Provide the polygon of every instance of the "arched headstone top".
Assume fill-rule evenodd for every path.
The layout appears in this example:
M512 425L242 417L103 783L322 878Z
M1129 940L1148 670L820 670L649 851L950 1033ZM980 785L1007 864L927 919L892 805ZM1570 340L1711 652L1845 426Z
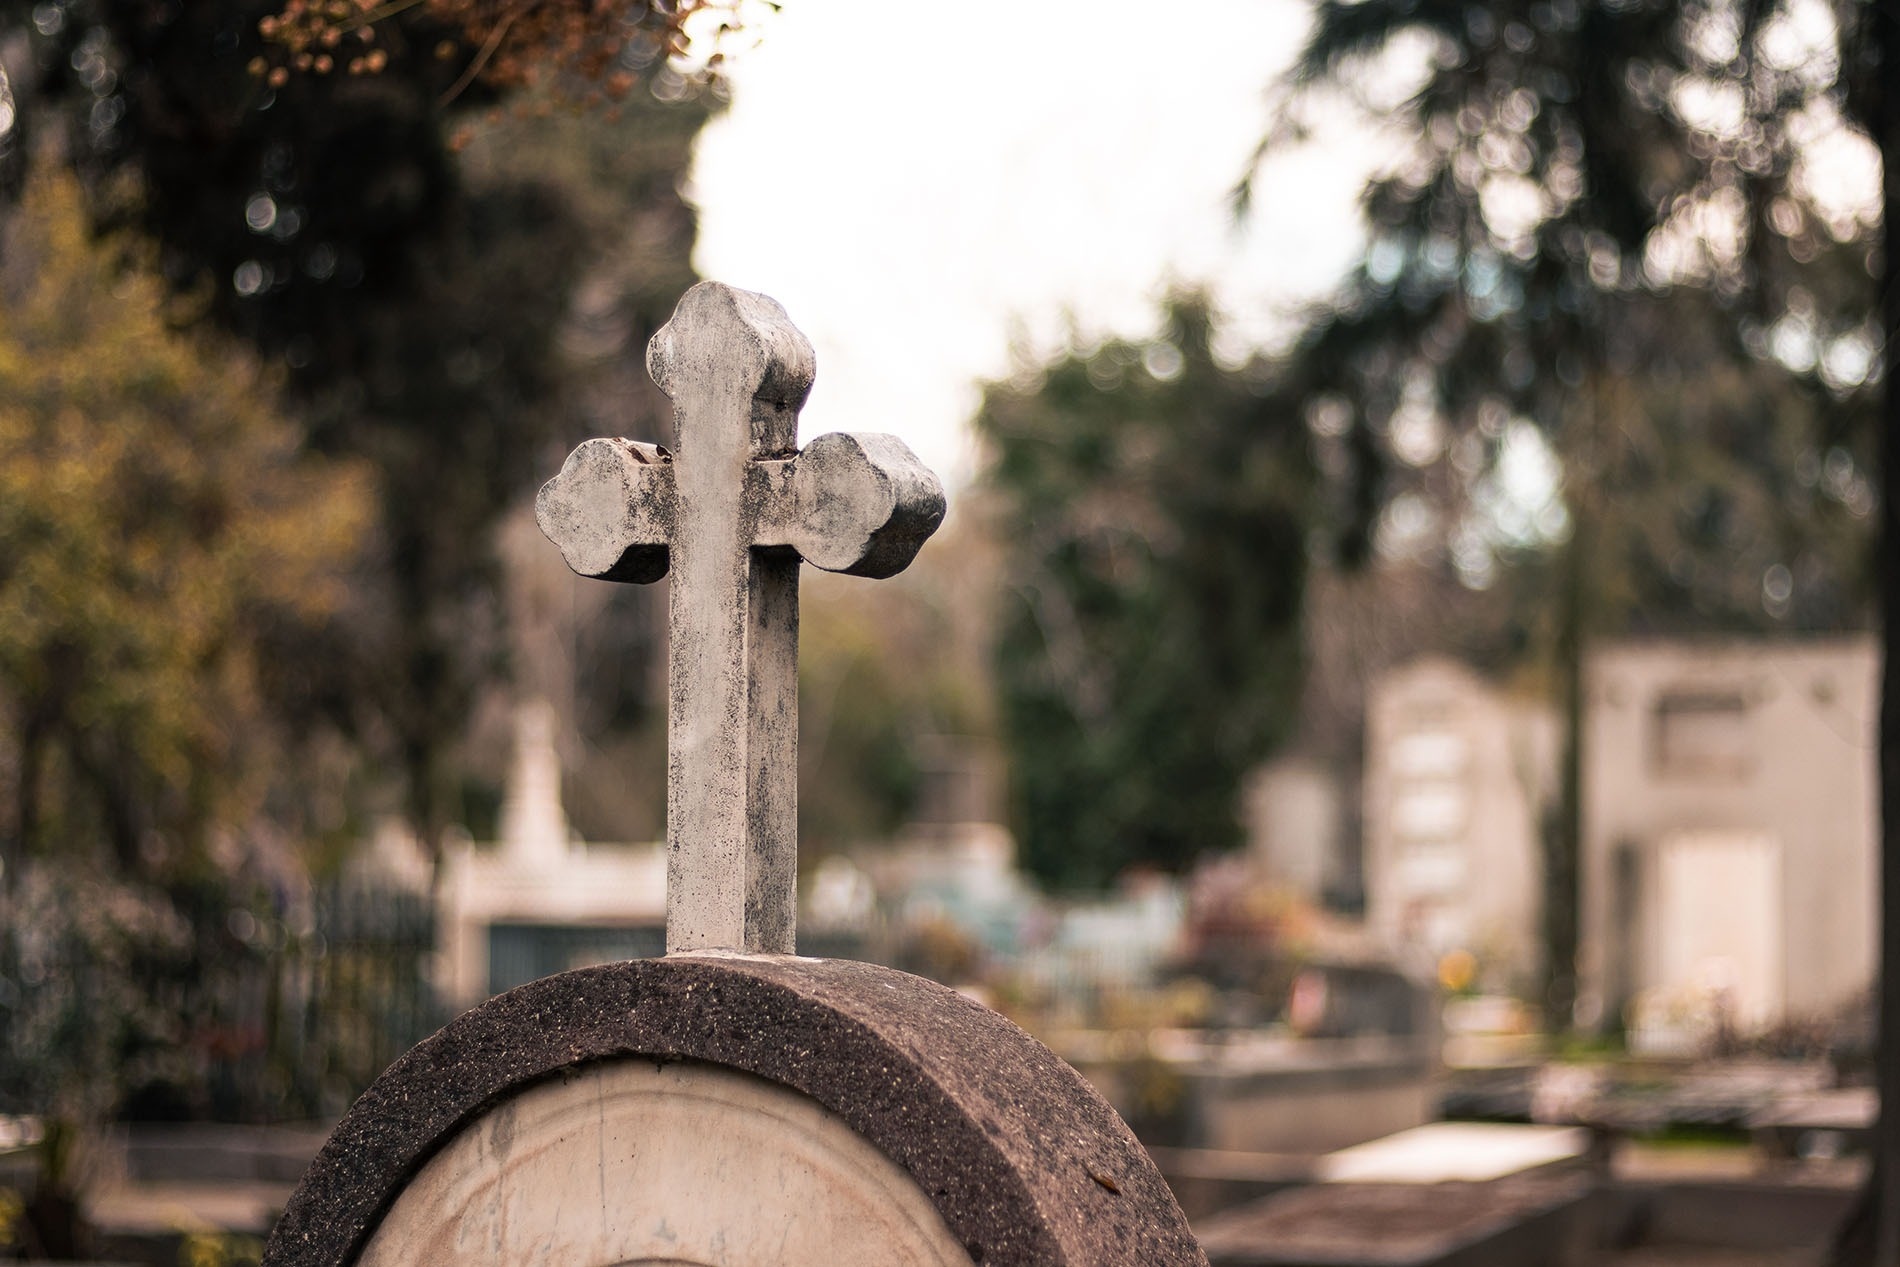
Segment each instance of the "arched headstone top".
M755 1076L815 1100L897 1164L930 1199L973 1262L988 1264L1202 1264L1206 1262L1159 1173L1120 1118L1073 1069L1007 1020L952 991L908 974L854 961L748 956L686 955L577 970L522 986L471 1010L395 1063L353 1106L318 1156L274 1233L265 1258L270 1267L347 1267L411 1177L466 1126L512 1096L595 1062L623 1060L691 1061Z

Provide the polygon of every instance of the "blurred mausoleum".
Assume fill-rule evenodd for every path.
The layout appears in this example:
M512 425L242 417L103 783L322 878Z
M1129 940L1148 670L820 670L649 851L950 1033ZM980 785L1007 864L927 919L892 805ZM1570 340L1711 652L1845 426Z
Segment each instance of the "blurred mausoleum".
M1878 653L1870 635L1824 640L1648 640L1603 644L1587 658L1583 725L1579 1019L1589 1029L1625 1028L1634 1051L1686 1055L1718 1037L1753 1038L1784 1027L1826 1024L1864 1002L1876 968L1877 816L1874 730ZM1549 704L1512 695L1452 659L1432 656L1381 674L1368 688L1362 825L1368 932L1398 960L1423 971L1463 958L1483 991L1521 992L1538 978L1546 832L1552 830L1559 786L1560 722Z
M1623 1020L1633 1048L1664 1053L1716 1030L1746 1034L1827 1020L1865 999L1877 966L1878 837L1875 727L1879 656L1873 636L1796 642L1644 642L1605 646L1587 660L1580 974L1588 1020L1602 1027Z

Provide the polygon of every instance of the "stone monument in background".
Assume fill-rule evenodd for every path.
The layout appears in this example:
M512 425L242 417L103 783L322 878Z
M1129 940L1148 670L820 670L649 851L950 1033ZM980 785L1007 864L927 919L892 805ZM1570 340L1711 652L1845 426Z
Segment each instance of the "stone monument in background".
M935 983L865 963L795 958L797 568L800 563L877 578L905 567L944 513L940 484L894 437L826 435L797 450L795 422L814 376L811 347L771 299L707 282L691 289L649 347L649 370L677 407L674 449L609 438L583 443L537 500L539 521L580 574L645 583L671 572L667 955L548 976L464 1014L395 1063L351 1108L310 1168L265 1249L270 1267L429 1262L605 1267L845 1267L896 1264L1205 1264L1174 1199L1134 1135L1077 1073L1002 1017Z

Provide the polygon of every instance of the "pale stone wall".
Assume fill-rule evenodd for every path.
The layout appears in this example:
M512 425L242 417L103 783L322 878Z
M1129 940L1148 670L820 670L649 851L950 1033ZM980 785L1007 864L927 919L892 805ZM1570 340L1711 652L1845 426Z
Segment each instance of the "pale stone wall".
M1812 642L1624 644L1602 648L1588 659L1584 783L1582 974L1586 1009L1608 1024L1633 997L1660 989L1720 989L1742 1028L1825 1014L1850 1001L1871 982L1876 959L1878 865L1875 736L1879 654L1871 636Z
M894 1263L949 1267L971 1261L924 1192L900 1167L817 1102L750 1074L699 1064L621 1061L591 1064L505 1101L463 1129L410 1181L362 1252L361 1267L392 1267L421 1262L448 1264L536 1263L548 1267L596 1267L600 1264L769 1262L789 1267L880 1267Z
M1319 901L1337 880L1341 852L1342 802L1339 775L1324 761L1295 754L1265 762L1249 777L1243 791L1243 813L1249 848L1261 861L1269 877L1311 901Z
M1429 657L1386 675L1373 686L1368 697L1364 821L1368 923L1380 941L1414 967L1427 967L1449 952L1462 949L1477 957L1488 987L1521 986L1534 978L1539 961L1542 872L1538 821L1555 790L1555 721L1547 706L1507 695L1451 660Z
M438 905L442 962L441 987L447 1002L466 1008L488 995L490 929L497 924L555 925L581 927L661 926L665 917L666 856L663 844L593 845L575 843L551 866L522 859L505 848L485 849L466 844L447 851Z

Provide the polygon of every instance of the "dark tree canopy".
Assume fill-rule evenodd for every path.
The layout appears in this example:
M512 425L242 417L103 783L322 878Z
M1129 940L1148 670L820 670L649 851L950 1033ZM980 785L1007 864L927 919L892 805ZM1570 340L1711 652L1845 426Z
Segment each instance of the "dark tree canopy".
M1856 123L1873 71L1857 33L1866 5L1658 0L1506 0L1488 3L1321 3L1287 116L1291 125L1364 70L1373 56L1411 40L1424 47L1423 83L1403 108L1413 138L1399 164L1369 185L1364 200L1371 238L1365 262L1317 317L1293 361L1302 396L1335 408L1359 486L1354 527L1369 529L1385 499L1438 466L1452 525L1463 493L1491 467L1515 419L1538 427L1567 470L1572 517L1628 511L1643 526L1615 551L1634 587L1605 626L1677 612L1681 622L1829 627L1864 619L1866 567L1848 543L1865 540L1870 503L1870 417L1880 341L1872 303L1874 206L1844 198L1823 164L1868 165L1872 152ZM1465 539L1463 564L1483 567L1483 542ZM1753 569L1755 584L1732 593L1732 578Z
M1024 867L1058 887L1102 886L1131 865L1184 868L1204 851L1233 847L1239 840L1238 782L1287 730L1296 706L1311 477L1306 436L1297 414L1270 398L1257 366L1235 373L1219 366L1210 348L1211 316L1203 301L1186 297L1173 302L1161 337L1070 352L1043 369L1034 384L991 386L976 424L989 453L987 483L1008 584L995 659L1003 734L1013 774L1012 807Z

